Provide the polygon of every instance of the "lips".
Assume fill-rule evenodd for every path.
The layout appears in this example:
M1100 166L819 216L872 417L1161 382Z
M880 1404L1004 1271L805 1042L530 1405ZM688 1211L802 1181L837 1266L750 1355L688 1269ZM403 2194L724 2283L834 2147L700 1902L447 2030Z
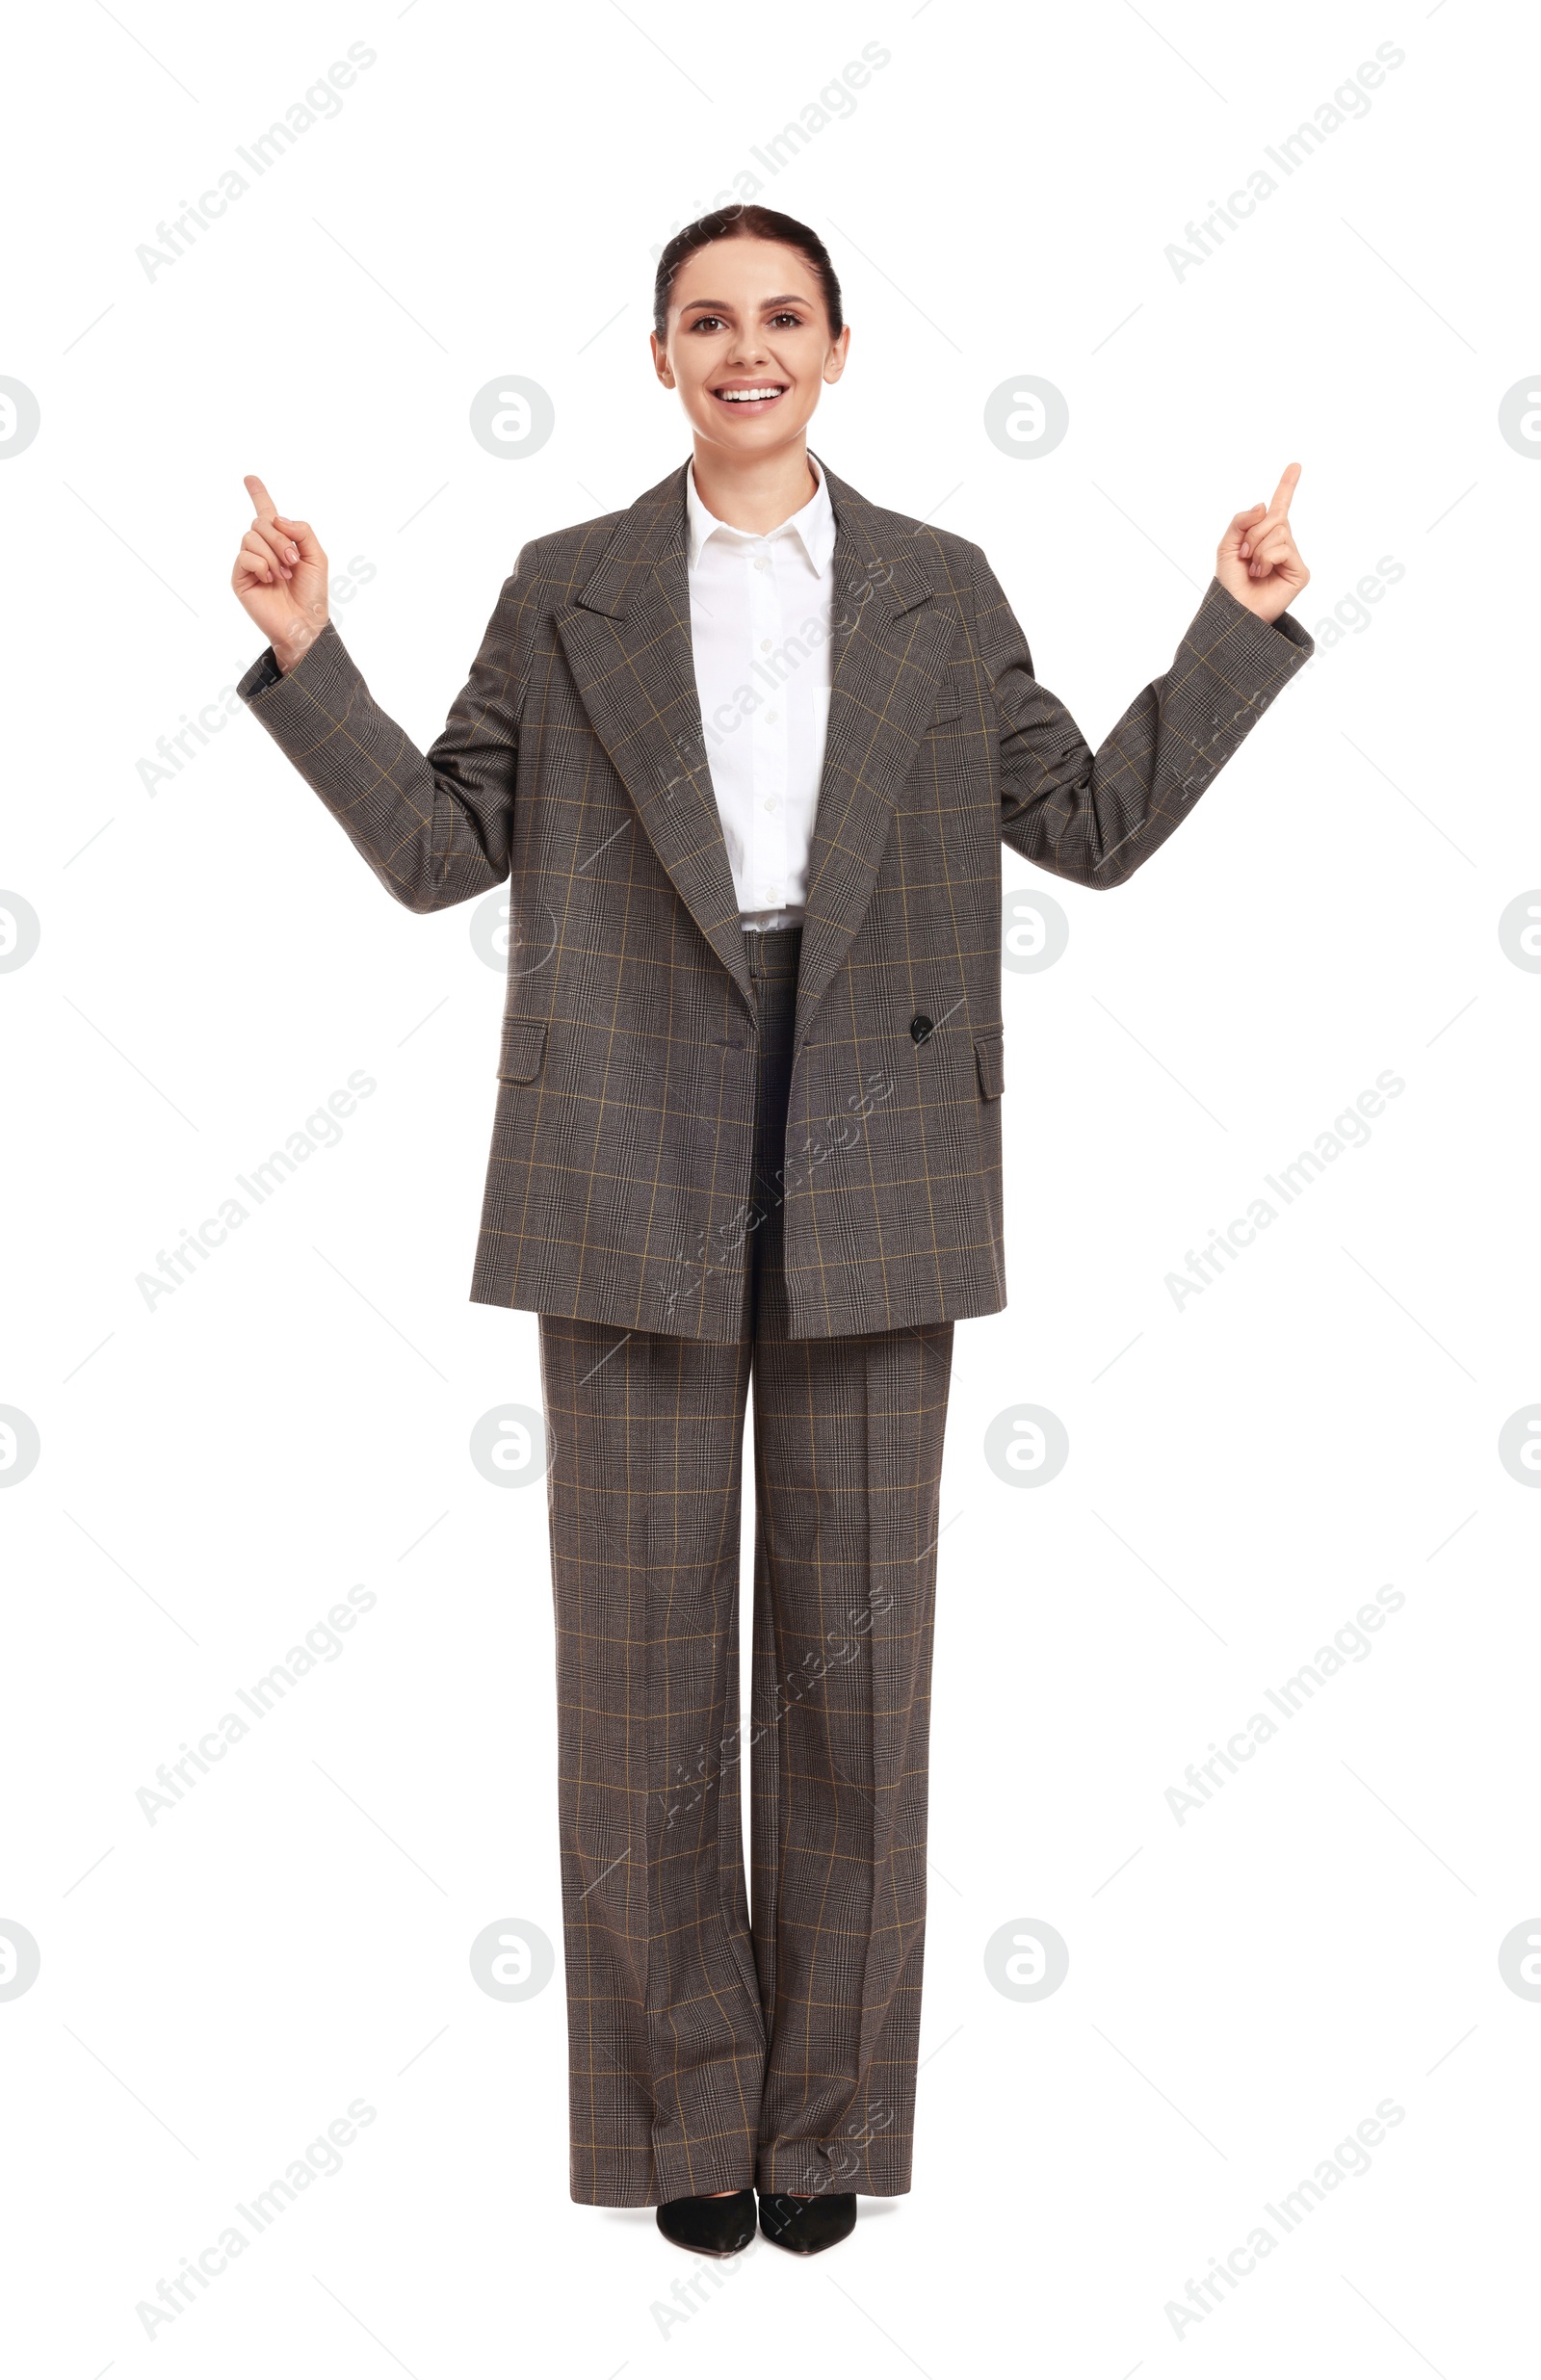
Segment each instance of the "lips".
M712 398L727 410L747 415L761 414L770 409L785 395L789 384L765 380L720 383L710 391Z

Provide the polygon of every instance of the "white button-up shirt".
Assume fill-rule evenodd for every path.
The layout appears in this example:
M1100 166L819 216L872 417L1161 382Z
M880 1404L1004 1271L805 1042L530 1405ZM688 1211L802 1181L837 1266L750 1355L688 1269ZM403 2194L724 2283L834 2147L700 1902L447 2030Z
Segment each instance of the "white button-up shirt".
M709 513L696 492L692 464L687 472L688 557L693 663L709 768L744 925L754 929L800 924L830 702L833 570L836 524L822 472L816 492L799 511L766 535L737 529Z

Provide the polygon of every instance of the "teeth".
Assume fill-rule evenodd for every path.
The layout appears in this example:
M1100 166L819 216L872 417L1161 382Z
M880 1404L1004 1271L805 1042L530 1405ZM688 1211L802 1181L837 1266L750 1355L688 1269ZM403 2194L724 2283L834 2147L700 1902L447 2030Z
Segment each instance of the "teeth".
M782 391L778 386L744 390L723 390L717 393L728 402L754 402L778 396Z

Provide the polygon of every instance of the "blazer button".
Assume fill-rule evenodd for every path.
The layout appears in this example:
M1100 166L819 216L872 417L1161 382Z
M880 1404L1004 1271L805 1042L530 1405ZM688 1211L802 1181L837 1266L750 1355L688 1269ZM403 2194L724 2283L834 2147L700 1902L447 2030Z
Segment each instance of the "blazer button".
M913 1040L918 1044L926 1042L935 1030L932 1020L924 1013L917 1013L911 1020L909 1030Z

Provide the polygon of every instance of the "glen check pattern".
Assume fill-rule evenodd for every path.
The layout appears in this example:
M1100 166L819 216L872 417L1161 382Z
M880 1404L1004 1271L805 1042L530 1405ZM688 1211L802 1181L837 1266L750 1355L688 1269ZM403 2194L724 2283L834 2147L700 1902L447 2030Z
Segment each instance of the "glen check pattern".
M757 1225L747 1239L744 1336L729 1346L549 1316L539 1325L546 1419L555 1450L548 1483L558 1654L560 1800L569 2036L572 2197L629 2207L733 2187L896 2194L909 2189L926 1897L927 1758L939 1483L953 1336L951 1323L880 1334L797 1340L784 1336L775 1184L790 1066L798 934L747 937L758 1000ZM752 1377L756 1519L751 1726L740 1730L737 1661L741 1443ZM740 1777L751 1772L752 1921L740 1838Z
M466 685L426 757L376 702L331 622L287 677L264 655L239 690L396 897L418 911L474 899L509 880L513 927L495 1117L472 1297L573 1319L730 1344L740 1328L753 1152L754 1001L703 742L691 653L682 466L625 510L531 541L505 585ZM999 1099L1004 1084L1000 990L1001 839L1039 866L1090 886L1113 886L1152 857L1314 646L1290 614L1266 626L1212 580L1168 671L1143 689L1094 754L1062 705L1034 679L1029 647L980 551L966 540L878 508L827 472L837 522L832 700L810 866L789 1112L785 1220L786 1294L797 1336L872 1332L993 1312L1005 1305Z

